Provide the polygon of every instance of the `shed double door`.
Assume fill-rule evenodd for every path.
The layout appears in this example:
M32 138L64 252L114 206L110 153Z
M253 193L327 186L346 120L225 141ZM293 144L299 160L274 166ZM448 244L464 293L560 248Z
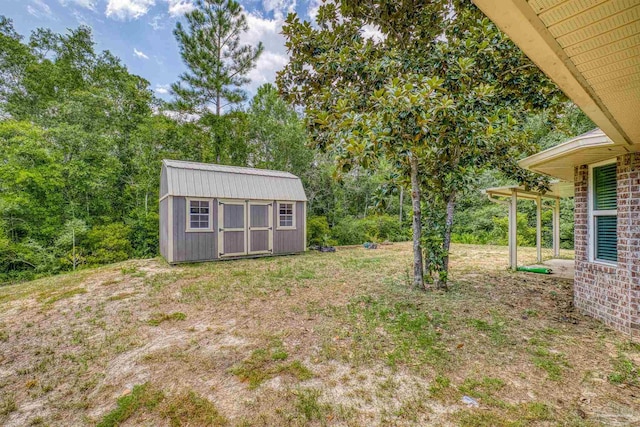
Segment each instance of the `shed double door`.
M218 246L219 258L228 257L259 254L271 254L273 249L273 203L265 201L253 201L219 200L218 205Z

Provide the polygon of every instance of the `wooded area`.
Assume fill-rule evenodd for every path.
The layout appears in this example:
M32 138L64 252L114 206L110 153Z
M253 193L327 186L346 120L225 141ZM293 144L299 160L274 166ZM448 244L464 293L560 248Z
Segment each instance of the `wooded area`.
M245 76L262 50L261 46L242 46L234 37L248 28L241 7L232 1L208 0L187 16L174 32L189 70L172 87L174 101L167 103L155 97L147 79L130 73L124 63L108 51L97 52L90 28L81 26L60 35L41 28L26 36L17 33L8 17L0 18L0 281L9 283L63 271L158 254L158 190L161 159L166 158L286 170L302 178L308 198L308 238L310 244L360 244L366 241L410 240L412 223L421 230L417 242L425 247L426 270L446 279L447 241L506 244L506 213L478 192L478 188L527 179L513 164L518 158L594 127L588 119L536 71L518 50L470 4L454 2L457 18L447 20L439 2L427 2L412 14L403 12L403 2L384 2L391 14L369 15L370 7L322 5L315 26L291 14L284 29L292 60L279 76L278 85L262 85L251 99L247 99ZM533 207L524 206L519 225L524 246L535 243ZM563 242L572 243L571 201L562 204ZM391 36L416 18L424 23L411 40ZM386 37L381 42L361 36L364 25L376 25ZM217 27L201 25L203 19L226 23ZM326 83L335 79L348 83L363 82L335 87ZM315 76L305 75L306 66L317 67ZM203 42L217 37L229 44ZM412 193L414 211L424 216L412 219ZM448 45L437 37L445 31ZM438 17L437 21L422 20L426 16ZM412 167L417 181L411 186Z

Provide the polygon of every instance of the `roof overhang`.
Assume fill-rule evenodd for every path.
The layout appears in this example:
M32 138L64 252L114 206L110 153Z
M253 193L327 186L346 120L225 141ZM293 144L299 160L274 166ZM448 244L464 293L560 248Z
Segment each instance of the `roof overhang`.
M631 147L624 145L616 144L599 129L595 130L579 136L553 147L523 159L519 163L523 168L558 178L565 181L574 181L574 167L582 165L595 163L610 159L629 152Z
M525 189L523 186L516 185L496 187L488 188L483 190L484 193L492 197L510 197L515 193L518 198L522 199L535 200L539 197L552 199L570 197L574 197L574 185L572 182L562 181L555 181L550 183L549 191L545 192L539 192Z
M633 151L640 151L640 3L636 0L527 0L474 0L475 4L522 49L525 54L567 94L602 130L610 139L612 146L626 147Z

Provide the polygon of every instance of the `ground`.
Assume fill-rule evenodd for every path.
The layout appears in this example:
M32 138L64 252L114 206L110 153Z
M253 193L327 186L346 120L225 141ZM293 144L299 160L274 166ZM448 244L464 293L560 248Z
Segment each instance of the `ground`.
M514 425L640 425L640 345L573 310L571 280L506 270L507 251L505 247L454 245L450 291L423 292L410 289L411 244L401 243L375 249L341 248L337 252L186 265L171 267L161 260L138 260L0 288L0 425L168 425L291 426L306 425L366 426L457 425L477 426ZM533 262L536 250L524 248L519 253L521 262Z

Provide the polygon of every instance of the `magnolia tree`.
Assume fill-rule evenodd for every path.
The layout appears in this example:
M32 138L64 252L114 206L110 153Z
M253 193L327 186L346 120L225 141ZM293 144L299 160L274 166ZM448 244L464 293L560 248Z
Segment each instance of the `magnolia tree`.
M532 184L536 178L517 168L515 160L532 150L520 125L522 117L533 109L546 108L557 103L559 91L498 29L471 4L465 1L371 1L324 3L318 10L317 25L302 21L294 14L289 16L283 29L291 61L278 75L278 86L291 102L304 106L308 125L318 147L335 152L337 163L346 171L356 164L374 168L380 159L391 162L410 185L413 211L414 286L425 289L425 262L428 282L433 278L440 287L446 286L451 228L457 194L473 184L475 173L484 168L498 166L514 178Z

